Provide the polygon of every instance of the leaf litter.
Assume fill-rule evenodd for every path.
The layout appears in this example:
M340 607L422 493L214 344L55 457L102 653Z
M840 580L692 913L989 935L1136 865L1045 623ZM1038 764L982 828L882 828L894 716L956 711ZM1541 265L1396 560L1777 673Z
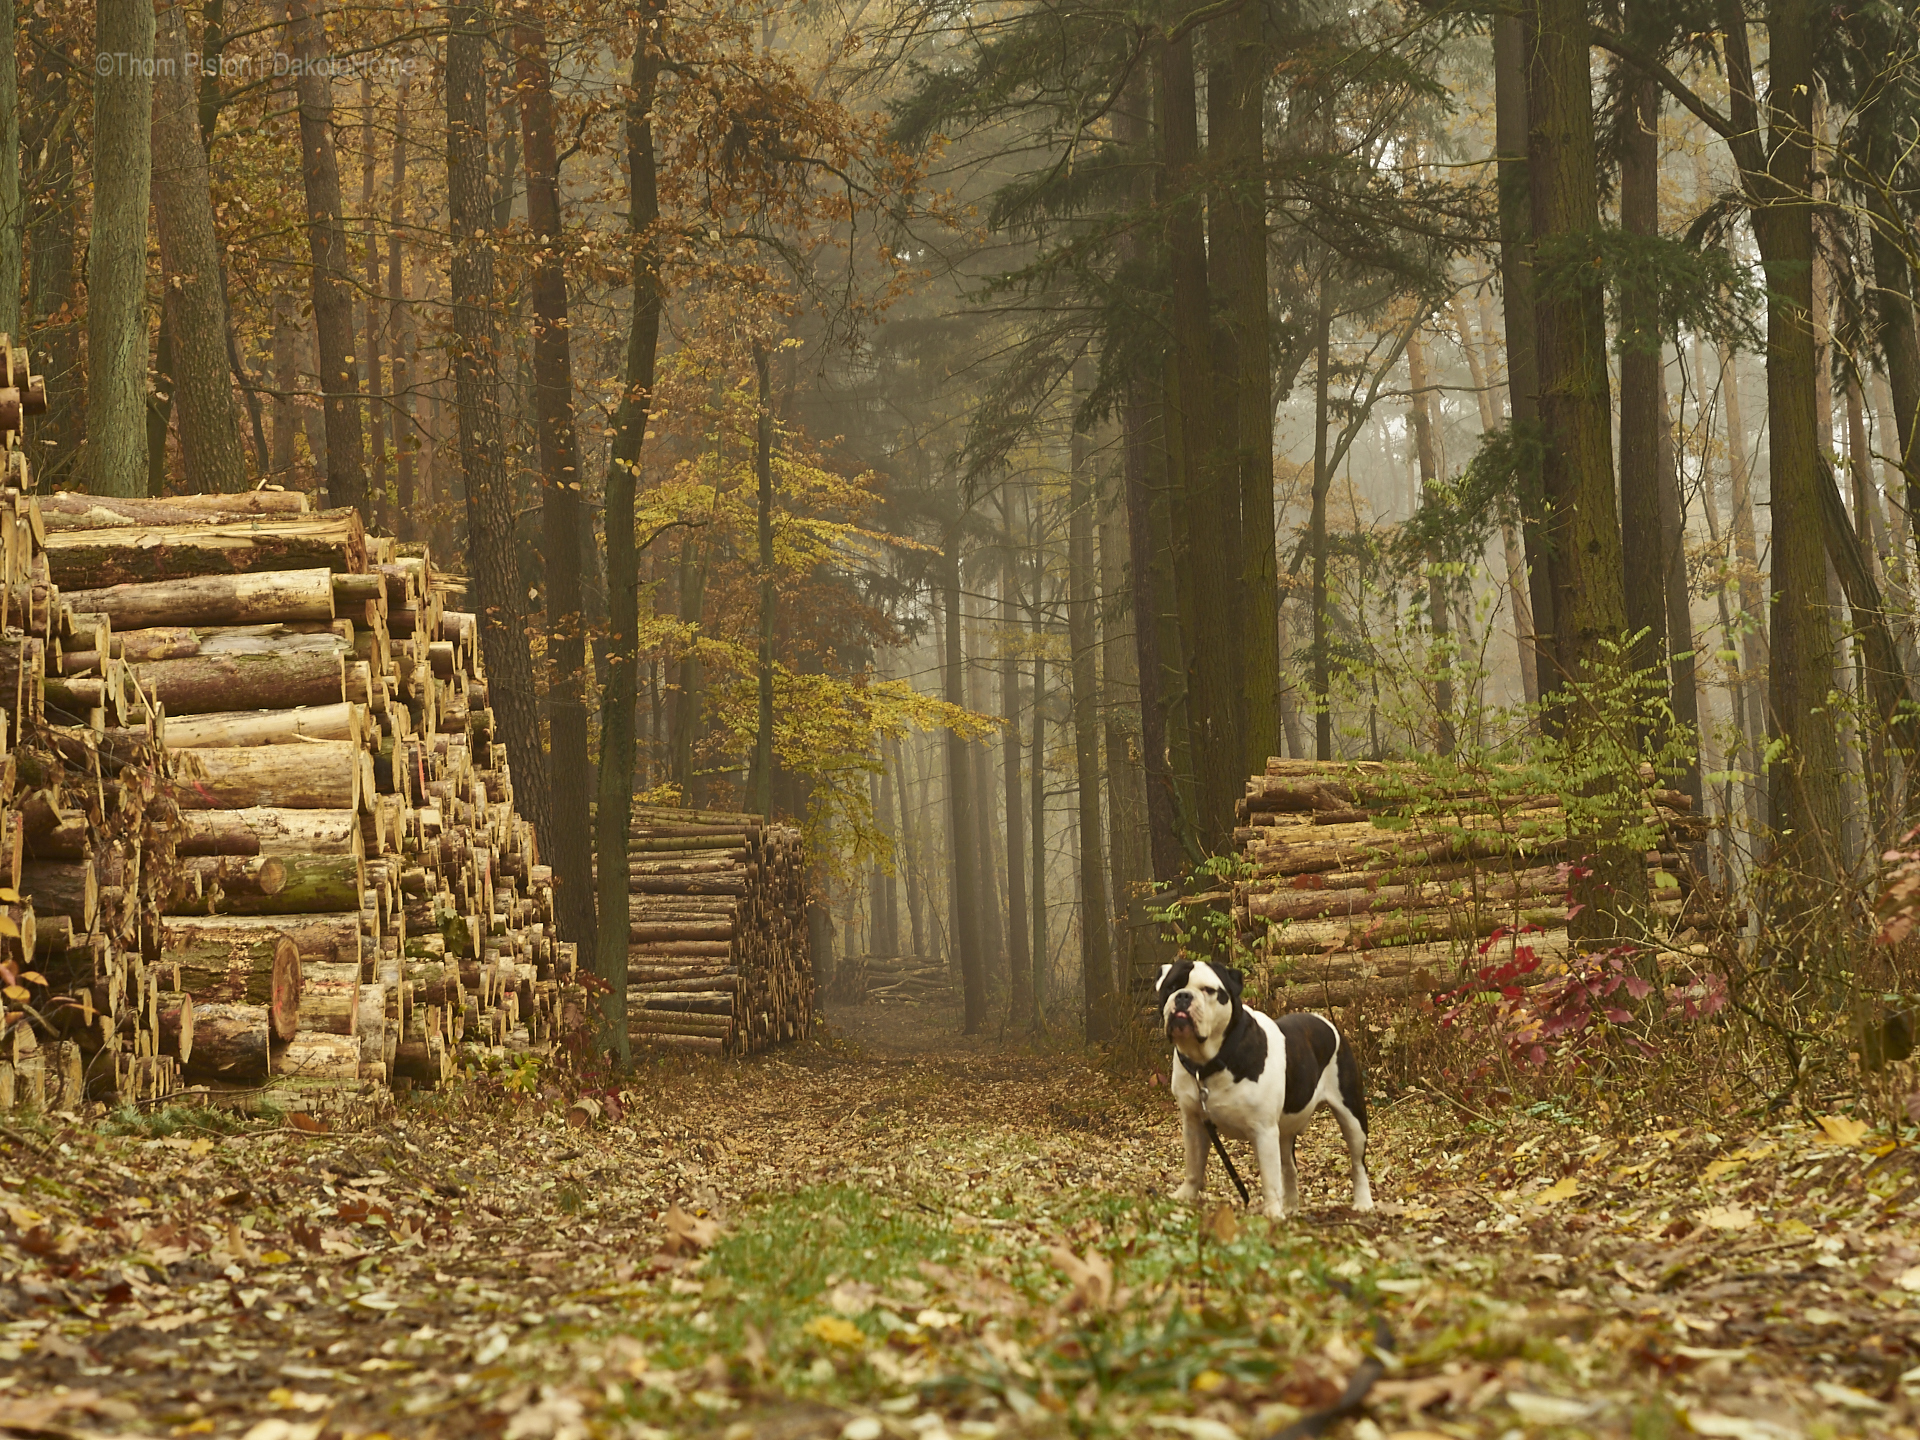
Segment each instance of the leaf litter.
M1377 1212L1347 1209L1344 1152L1330 1124L1302 1139L1303 1218L1278 1225L1232 1206L1216 1166L1203 1208L1177 1207L1178 1125L1164 1089L1078 1060L956 1040L910 1055L822 1040L739 1064L676 1062L645 1069L586 1126L556 1074L535 1095L462 1091L322 1128L229 1123L231 1133L111 1134L69 1115L0 1130L0 1433L313 1440L482 1435L527 1440L688 1435L725 1440L984 1440L997 1435L1181 1433L1193 1440L1265 1440L1315 1429L1365 1366L1380 1377L1332 1432L1367 1440L1564 1435L1788 1437L1919 1434L1920 1165L1861 1120L1812 1115L1738 1135L1695 1126L1612 1134L1525 1112L1470 1122L1419 1091L1377 1108L1372 1153Z

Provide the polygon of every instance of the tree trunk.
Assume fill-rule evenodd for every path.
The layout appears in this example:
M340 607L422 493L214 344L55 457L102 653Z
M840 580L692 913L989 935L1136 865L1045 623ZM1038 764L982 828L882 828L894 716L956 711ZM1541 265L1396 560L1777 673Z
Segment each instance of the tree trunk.
M297 444L302 418L294 397L299 385L299 362L300 334L295 322L293 301L290 296L283 292L274 295L271 345L273 354L275 395L273 407L271 470L278 483L285 483L296 462Z
M1544 449L1542 470L1556 564L1554 606L1558 666L1567 683L1612 690L1623 682L1620 658L1605 647L1623 640L1626 620L1612 460L1612 428L1603 294L1584 272L1553 276L1535 290L1536 358ZM1536 0L1529 160L1534 237L1541 247L1577 245L1599 227L1588 20L1580 0ZM1583 907L1573 922L1577 939L1614 934L1621 913L1645 894L1645 865L1618 841L1617 820L1604 821L1578 841L1592 858L1574 891ZM1575 754L1626 744L1631 738L1606 733L1593 706L1567 705L1560 724Z
M907 895L913 959L924 963L933 957L924 928L918 834L912 808L910 778L903 759L899 737L888 737L885 747L891 758L890 773L897 777L892 788L897 795L899 823L896 867L904 879Z
M946 737L947 769L947 800L950 817L953 935L963 989L965 1033L979 1034L987 1022L986 975L980 939L981 893L971 749L964 739L949 730ZM944 684L946 701L957 706L966 706L962 636L959 527L956 523L941 564L945 620L944 643Z
M75 304L75 248L78 217L83 208L74 190L74 127L64 119L82 84L45 28L49 22L28 11L27 27L39 61L30 71L31 82L24 137L28 153L39 157L28 193L30 269L27 320L47 385L49 411L23 441L39 491L73 487L75 465L84 431L89 392L80 368L79 326Z
M757 485L757 523L759 590L756 735L748 789L750 807L770 818L774 751L774 653L776 596L774 567L772 454L773 416L770 356L763 342L756 341L752 349L757 379L755 470Z
M1045 697L1046 661L1041 643L1044 635L1039 602L1039 578L1037 574L1035 600L1032 611L1032 628L1036 644L1033 689L1033 727L1030 747L1029 798L1032 844L1032 871L1030 884L1032 928L1031 1026L1036 1033L1043 1027L1049 965L1047 918L1045 794Z
M1331 675L1327 605L1327 500L1332 478L1328 455L1331 309L1330 282L1323 273L1316 326L1316 354L1313 475L1309 537L1312 572L1311 604L1312 612L1312 682L1315 717L1315 758L1324 762L1332 759Z
M1507 360L1510 423L1524 433L1536 428L1540 419L1540 393L1535 334L1529 78L1530 27L1525 13L1501 12L1494 19L1494 56L1499 197L1500 259ZM1539 466L1530 447L1523 447L1517 486L1522 514L1538 695L1544 697L1560 684L1555 656L1554 559L1548 538L1546 498Z
M146 243L151 177L151 80L155 19L149 0L100 0L96 10L96 54L111 64L95 64L91 218L87 286L88 362L87 442L89 489L105 495L138 496L147 493L145 425L147 351L146 292Z
M1158 84L1165 162L1162 197L1171 275L1173 363L1177 379L1179 466L1183 507L1195 551L1207 560L1189 567L1194 606L1181 614L1191 640L1188 716L1197 788L1195 825L1201 850L1211 853L1227 848L1234 802L1244 779L1242 725L1244 659L1233 644L1234 595L1239 577L1238 489L1219 455L1211 312L1191 37L1161 45Z
M1635 637L1630 650L1632 669L1646 673L1664 665L1666 653L1666 599L1662 505L1664 480L1660 470L1664 392L1658 297L1645 285L1627 281L1620 288L1620 436L1619 485L1627 631ZM1659 138L1660 93L1651 78L1630 82L1620 176L1620 217L1624 232L1649 242L1658 236Z
M608 608L608 684L603 697L595 827L598 912L607 921L596 930L595 971L611 987L601 1003L600 1044L624 1068L629 1058L626 993L627 939L618 920L627 908L627 836L633 789L635 701L639 658L639 566L635 531L638 466L654 389L662 295L655 230L659 215L652 114L661 60L656 6L643 6L633 54L626 117L629 182L629 230L635 241L632 269L632 309L621 400L617 410L605 484Z
M479 5L464 3L450 6L447 49L448 189L451 234L452 343L462 469L465 473L469 564L493 706L514 772L517 808L533 824L541 854L555 853L535 695L523 621L515 544L514 494L507 474L494 364L499 344L493 312L495 298L487 153L485 60L486 20ZM364 476L359 464L358 417L351 428L354 457L350 468L332 459L330 474L359 474L361 489L355 503L364 500ZM330 422L328 442L331 457L336 439Z
M979 846L978 874L980 885L981 950L989 987L1004 980L1008 954L1000 883L1004 856L999 843L992 750L983 743L971 756L976 839ZM986 667L977 663L968 667L966 677L969 708L982 715L992 711ZM992 647L984 626L976 626L973 650L977 661L987 659Z
M1661 560L1672 713L1683 735L1692 735L1691 757L1680 779L1680 789L1692 799L1694 814L1705 814L1701 748L1706 740L1701 721L1699 667L1686 565L1686 513L1672 440L1671 423L1664 383L1659 397L1658 424L1659 508L1662 545Z
M580 548L582 476L575 429L569 317L553 113L552 83L544 28L535 16L516 25L514 36L530 231L539 244L531 286L535 326L533 356L544 543L548 670L550 846L545 852L555 873L558 934L588 954L596 953L588 723L585 701L586 644L580 566L567 562Z
M1137 683L1130 615L1122 619L1126 602L1124 510L1115 509L1100 521L1098 537L1100 563L1101 683L1110 842L1111 906L1117 929L1115 986L1124 995L1139 969L1136 942L1141 932L1134 926L1149 882L1144 785L1138 762Z
M1072 438L1069 528L1069 642L1071 653L1072 703L1077 769L1077 816L1085 1034L1089 1044L1109 1038L1112 1028L1111 914L1103 863L1097 670L1096 577L1093 549L1093 491L1091 483L1091 436L1076 425Z
M420 497L416 496L414 414L412 394L411 352L414 340L411 312L408 306L401 237L406 225L405 194L408 138L407 133L410 74L403 71L396 91L387 264L390 347L392 352L392 398L390 412L393 421L396 474L396 533L402 540L417 540L421 532L416 513Z
M372 75L362 73L359 98L363 115L361 157L361 229L365 237L366 287L364 303L367 423L370 443L370 490L367 504L369 521L377 520L392 533L392 496L388 489L386 405L382 370L380 249L375 232L375 182L376 160Z
M1768 732L1765 678L1768 672L1767 610L1763 580L1758 561L1756 528L1752 495L1752 466L1747 449L1735 353L1723 345L1718 355L1718 376L1725 407L1733 547L1742 617L1739 628L1744 680L1738 698L1738 719L1746 741L1743 763L1748 774L1749 832L1757 836L1768 812L1767 777L1763 763L1764 739Z
M1033 1013L1032 964L1026 890L1028 870L1021 785L1020 670L1014 638L1018 632L1015 596L1015 556L1005 486L997 494L1003 549L999 619L1005 650L1001 663L1001 710L1005 723L1002 760L1006 832L1007 945L1010 971L1008 1028L1023 1025Z
M900 938L898 918L898 878L876 860L872 875L872 892L875 898L874 954L896 958L900 954ZM877 771L870 776L871 790L870 795L877 831L891 841L892 783L882 748Z
M1278 592L1274 499L1272 362L1269 323L1266 172L1264 151L1265 91L1269 69L1263 35L1266 13L1259 5L1244 5L1215 24L1214 44L1225 53L1210 82L1210 149L1215 157L1218 258L1213 270L1234 369L1226 413L1232 417L1233 464L1225 480L1234 493L1225 513L1237 515L1240 597L1233 609L1239 620L1235 653L1244 668L1240 704L1244 732L1241 771L1257 774L1281 747L1277 596Z
M329 505L365 508L368 497L353 325L352 292L338 161L334 141L329 53L323 17L324 0L287 0L291 52L298 65L296 78L311 275L311 294L327 445L327 492ZM456 96L449 86L449 119L470 103L484 120L484 95ZM475 6L458 6L460 12L475 13ZM484 262L490 281L491 255ZM455 295L467 294L456 282Z
M1427 600L1431 632L1434 707L1436 716L1435 753L1449 757L1455 750L1452 614L1453 585L1436 557L1431 557L1428 564ZM1410 385L1410 415L1422 502L1434 498L1440 480L1429 401L1429 381L1424 346L1417 331L1410 336L1406 348ZM1324 548L1324 537L1316 542Z
M26 216L22 198L20 163L21 145L17 55L18 35L14 0L0 0L0 332L19 338L22 334L21 313L23 240Z

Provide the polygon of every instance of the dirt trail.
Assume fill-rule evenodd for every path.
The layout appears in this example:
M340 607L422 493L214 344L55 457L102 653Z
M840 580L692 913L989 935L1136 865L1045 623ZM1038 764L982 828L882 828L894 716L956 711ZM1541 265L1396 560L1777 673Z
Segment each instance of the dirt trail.
M942 1034L943 1014L887 1007L836 1014L825 1039L739 1064L664 1062L627 1082L625 1115L584 1133L561 1123L569 1088L530 1074L531 1094L483 1083L327 1135L256 1125L236 1134L108 1135L57 1119L0 1133L0 1434L240 1435L262 1440L408 1435L532 1437L711 1433L720 1440L983 1440L990 1435L1180 1433L1192 1440L1261 1440L1337 1399L1380 1338L1393 1341L1353 1435L1712 1434L1760 1439L1829 1433L1913 1435L1920 1269L1912 1208L1920 1177L1903 1150L1877 1159L1870 1131L1796 1124L1739 1138L1692 1129L1600 1136L1551 1111L1474 1123L1422 1095L1377 1107L1374 1215L1349 1212L1339 1139L1326 1121L1301 1146L1307 1217L1283 1227L1233 1212L1217 1172L1206 1213L1172 1206L1178 1132L1166 1091L1068 1058Z

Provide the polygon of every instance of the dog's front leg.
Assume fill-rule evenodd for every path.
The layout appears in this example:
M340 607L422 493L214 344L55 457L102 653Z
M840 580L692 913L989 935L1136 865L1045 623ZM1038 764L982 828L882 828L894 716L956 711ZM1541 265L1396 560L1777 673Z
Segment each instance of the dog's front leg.
M1183 1130L1185 1182L1174 1192L1174 1200L1184 1203L1197 1202L1204 1190L1209 1135L1205 1119L1199 1112L1182 1105L1181 1110Z
M1255 1134L1255 1151L1261 1174L1264 1215L1271 1219L1282 1219L1288 1212L1284 1198L1291 1188L1290 1180L1283 1185L1283 1176L1290 1175L1291 1157L1282 1146L1277 1127L1270 1127Z
M1280 1203L1282 1215L1293 1215L1299 1213L1300 1207L1295 1158L1295 1146L1296 1136L1290 1135L1281 1140L1276 1132L1276 1140L1279 1150L1281 1188Z

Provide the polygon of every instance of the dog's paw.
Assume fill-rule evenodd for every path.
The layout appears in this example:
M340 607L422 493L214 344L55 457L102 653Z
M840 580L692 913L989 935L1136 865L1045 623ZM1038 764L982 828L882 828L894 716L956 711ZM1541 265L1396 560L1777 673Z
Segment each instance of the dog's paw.
M1356 1197L1352 1207L1355 1211L1364 1213L1374 1211L1376 1207L1372 1197Z
M1183 1182L1172 1194L1173 1200L1179 1203L1192 1203L1198 1200L1202 1193L1199 1187L1190 1182Z

